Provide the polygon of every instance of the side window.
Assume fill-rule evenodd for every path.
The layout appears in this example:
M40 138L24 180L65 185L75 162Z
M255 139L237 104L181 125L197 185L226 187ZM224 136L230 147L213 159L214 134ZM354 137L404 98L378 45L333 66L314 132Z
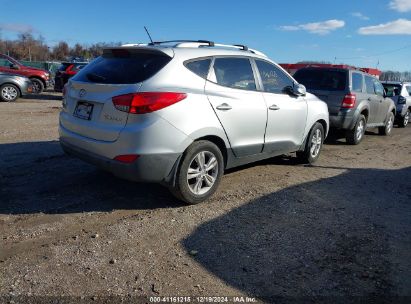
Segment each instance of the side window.
M384 89L382 85L378 80L374 79L373 78L374 82L374 86L375 94L379 95L380 96L384 96Z
M362 92L363 86L363 78L362 74L358 73L352 73L352 91L357 92Z
M216 76L216 80L218 84L224 86L239 89L256 90L256 84L253 72L251 65L250 60L246 58L216 58L214 62L214 71Z
M270 63L260 60L256 60L257 67L259 71L263 85L264 91L272 93L283 93L286 87L293 87L293 80L288 76L284 72L274 65Z
M369 76L365 76L366 92L369 94L373 94L373 95L375 94L374 85L374 80L373 78Z
M10 68L11 63L12 64L9 60L2 58L0 58L0 66Z
M408 91L409 96L411 96L411 86L406 86L406 90Z
M199 76L203 78L207 78L208 73L211 61L211 59L201 59L203 60L198 60L192 61L185 63L185 65L189 70L193 72Z

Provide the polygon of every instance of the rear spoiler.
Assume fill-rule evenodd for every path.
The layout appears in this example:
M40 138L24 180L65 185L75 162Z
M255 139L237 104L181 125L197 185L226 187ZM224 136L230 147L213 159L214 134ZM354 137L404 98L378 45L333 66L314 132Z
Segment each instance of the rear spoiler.
M127 57L132 56L138 54L153 54L161 56L166 56L172 58L174 57L174 51L170 48L161 48L146 46L128 46L124 47L115 47L107 48L103 49L103 56L116 57Z

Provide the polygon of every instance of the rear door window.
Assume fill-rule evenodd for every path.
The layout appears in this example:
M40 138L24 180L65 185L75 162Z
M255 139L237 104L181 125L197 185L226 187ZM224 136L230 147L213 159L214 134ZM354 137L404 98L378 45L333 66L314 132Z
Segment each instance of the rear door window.
M211 59L207 58L207 59L196 60L190 61L185 63L185 66L191 71L201 77L205 79L206 79L208 74L210 65L211 63Z
M170 57L156 53L140 52L133 53L126 50L117 50L120 52L108 53L103 55L84 67L75 77L74 80L88 82L107 84L129 84L138 83L148 79L154 75L164 67L171 59Z
M304 69L296 72L294 78L300 83L306 86L307 90L314 90L337 91L341 91L346 89L347 79L347 72L343 71L322 69Z
M293 80L288 76L284 72L274 65L265 61L259 60L255 60L261 79L263 86L264 92L275 93L285 93L285 88L293 86Z
M218 84L224 86L237 89L256 90L256 83L253 71L251 65L249 58L216 58L214 62L214 69L216 80Z
M374 83L374 79L373 78L369 76L365 76L366 92L369 94L375 95Z
M376 79L374 79L374 85L375 93L380 96L384 96L384 88L380 82Z
M352 91L355 92L362 92L363 88L363 78L362 74L358 73L352 73Z
M410 97L411 95L411 86L406 86L406 89L409 95Z

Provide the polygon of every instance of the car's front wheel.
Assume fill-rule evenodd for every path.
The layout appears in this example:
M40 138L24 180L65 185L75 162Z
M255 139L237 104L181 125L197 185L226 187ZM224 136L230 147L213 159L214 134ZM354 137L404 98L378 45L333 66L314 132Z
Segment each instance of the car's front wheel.
M394 115L391 111L388 115L386 122L384 127L379 127L379 133L380 135L384 135L388 136L391 135L394 123Z
M30 78L31 81L33 86L33 93L39 94L43 92L44 88L44 84L43 83L40 79L34 78Z
M320 155L325 137L324 128L319 122L315 123L310 132L307 139L304 151L298 151L297 154L298 159L303 163L307 163L311 164L317 161Z
M181 161L176 177L175 185L171 190L178 199L190 204L196 204L204 201L211 197L215 192L219 184L224 171L224 162L222 154L219 148L214 143L207 141L196 141L185 152Z
M9 84L5 84L0 87L0 100L6 102L12 102L18 99L20 95L19 90L15 85Z
M402 128L406 127L408 125L410 117L410 110L407 110L404 116L400 118L399 123L398 121L398 126Z

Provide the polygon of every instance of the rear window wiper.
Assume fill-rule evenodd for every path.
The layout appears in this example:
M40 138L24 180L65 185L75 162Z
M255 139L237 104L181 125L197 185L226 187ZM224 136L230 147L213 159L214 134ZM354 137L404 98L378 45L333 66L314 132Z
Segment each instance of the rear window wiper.
M91 81L97 81L95 82L101 81L105 81L106 79L106 77L96 74L92 73L88 73L87 75L86 73L87 78Z

